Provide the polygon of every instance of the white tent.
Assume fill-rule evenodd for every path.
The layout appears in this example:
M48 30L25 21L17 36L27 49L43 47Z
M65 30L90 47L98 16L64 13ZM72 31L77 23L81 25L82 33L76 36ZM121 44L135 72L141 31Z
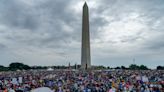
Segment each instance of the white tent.
M51 68L48 68L47 71L53 71L55 69Z
M42 87L34 89L30 92L55 92L53 91L49 88L45 87Z

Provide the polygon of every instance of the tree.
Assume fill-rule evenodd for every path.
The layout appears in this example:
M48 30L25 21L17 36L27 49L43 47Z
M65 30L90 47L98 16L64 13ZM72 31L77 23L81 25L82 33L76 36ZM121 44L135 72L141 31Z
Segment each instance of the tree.
M121 69L121 67L117 67L114 69Z
M143 65L142 64L139 68L142 70L148 70L147 66Z
M99 66L94 66L94 68L98 70L105 69L106 69L106 67L101 65Z
M164 70L164 66L157 66L157 70Z
M31 67L27 65L24 65L23 68L24 70L28 70L32 68Z
M0 64L0 69L3 69L5 67L1 65Z
M121 69L128 69L124 66L121 66Z
M0 66L0 71L7 71L8 69L8 68L1 65Z
M22 69L26 70L30 69L30 66L26 65L25 65L22 63L15 62L17 63L12 63L9 65L9 69L13 71L18 70L19 69L20 70L24 70Z
M129 67L129 69L134 70L136 70L140 68L139 66L135 64L131 64Z

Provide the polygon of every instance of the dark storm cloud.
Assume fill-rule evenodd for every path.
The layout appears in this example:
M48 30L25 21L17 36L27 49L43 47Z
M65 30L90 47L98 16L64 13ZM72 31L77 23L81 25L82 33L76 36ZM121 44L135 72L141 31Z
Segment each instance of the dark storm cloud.
M5 25L10 27L10 28L14 27L30 29L34 29L38 27L37 22L39 22L36 15L31 12L32 10L32 8L30 9L23 6L23 4L22 4L19 2L18 2L15 0L10 1L6 0L2 0L0 4L0 6L1 18L0 16L1 21L0 23L5 24Z
M68 10L67 9L67 5L68 7L69 3L64 3L67 1L65 0L60 1L48 0L48 1L43 3L39 2L34 2L36 3L40 3L33 6L29 6L22 2L15 0L13 1L3 1L1 4L1 8L2 14L0 18L1 18L1 24L5 25L11 28L10 30L14 30L16 31L14 35L13 33L13 36L7 38L12 38L12 39L20 41L24 43L26 42L27 44L32 45L43 46L48 44L51 42L56 43L53 45L62 45L59 43L63 42L67 42L67 39L71 38L69 34L70 33L65 32L65 29L63 29L64 25L67 25L73 28L76 22L73 21L76 20L75 16ZM27 35L32 36L36 36L33 34L38 34L38 36L44 36L44 34L48 34L50 36L45 38L29 37L28 39L23 36L24 35L26 35L23 31L21 31L19 30L30 29L27 31L31 31L31 33L27 34ZM18 33L23 35L18 35L17 35ZM77 31L80 32L79 28ZM76 25L79 26L81 25ZM73 34L72 37L74 36ZM69 14L69 18L68 16Z

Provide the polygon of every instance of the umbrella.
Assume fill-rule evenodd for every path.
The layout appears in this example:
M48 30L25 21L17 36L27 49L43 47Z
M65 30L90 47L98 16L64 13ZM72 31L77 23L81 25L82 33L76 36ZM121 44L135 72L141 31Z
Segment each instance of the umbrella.
M34 89L30 92L54 92L49 88L45 87L42 87Z

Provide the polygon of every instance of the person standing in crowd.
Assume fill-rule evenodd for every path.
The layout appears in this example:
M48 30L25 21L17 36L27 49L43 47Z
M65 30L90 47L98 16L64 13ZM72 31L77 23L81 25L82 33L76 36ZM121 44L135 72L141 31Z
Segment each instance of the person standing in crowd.
M88 72L76 71L56 70L52 71L40 70L42 71L38 70L37 71L11 72L7 72L1 73L0 78L0 92L29 92L34 89L42 87L48 87L56 92L164 92L164 71L152 70L153 71L148 70L144 71L135 70L124 70L118 71L120 70L106 71L92 71Z

